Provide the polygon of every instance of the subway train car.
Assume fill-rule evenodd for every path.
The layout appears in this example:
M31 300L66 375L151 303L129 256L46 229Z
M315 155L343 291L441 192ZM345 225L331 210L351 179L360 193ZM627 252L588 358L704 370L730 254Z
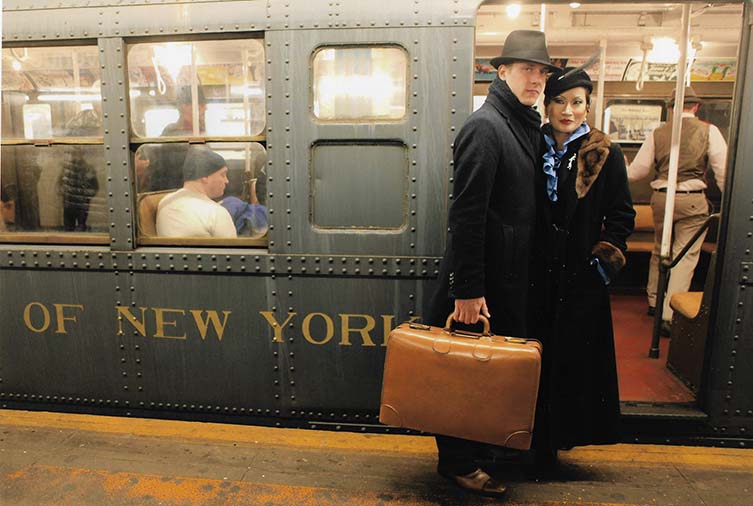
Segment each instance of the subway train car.
M753 442L753 200L753 145L753 85L746 75L751 62L751 2L524 4L478 0L352 1L308 0L70 0L7 0L3 3L0 265L0 401L1 407L364 431L395 431L377 423L381 380L388 332L400 322L418 318L433 289L445 244L453 171L452 140L484 94L493 71L488 64L512 29L527 28L545 31L553 59L576 66L598 49L601 57L589 70L596 84L590 122L608 133L632 158L649 130L668 118L668 99L682 64L705 103L702 115L722 129L729 145L726 183L709 195L721 213L696 274L697 304L670 339L662 339L659 359L648 357L651 324L642 294L652 230L650 217L639 220L623 278L612 290L625 440L748 446ZM156 218L160 204L184 184L184 159L210 151L223 157L229 171L216 198L232 218L232 234L173 238L170 227ZM660 39L690 40L693 51L674 54ZM636 207L648 204L647 181L632 187Z

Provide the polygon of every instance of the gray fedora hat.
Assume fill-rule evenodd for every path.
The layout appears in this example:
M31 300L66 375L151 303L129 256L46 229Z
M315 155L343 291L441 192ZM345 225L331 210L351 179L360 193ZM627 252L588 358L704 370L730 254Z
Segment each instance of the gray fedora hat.
M683 105L700 104L702 101L700 97L696 93L692 87L686 85L684 93L684 98ZM670 97L670 107L674 107L675 101L676 90L674 88Z
M508 35L505 41L501 55L490 60L491 65L497 68L502 64L506 64L516 61L523 61L541 64L549 67L553 70L558 70L558 66L552 65L547 48L544 33L536 30L515 30Z

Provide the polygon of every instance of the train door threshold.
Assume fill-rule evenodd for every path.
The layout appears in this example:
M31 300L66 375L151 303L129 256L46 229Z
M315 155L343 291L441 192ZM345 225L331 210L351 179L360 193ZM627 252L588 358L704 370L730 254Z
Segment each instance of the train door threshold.
M637 402L623 401L621 404L621 411L623 418L628 418L635 419L642 418L647 419L682 420L702 422L708 420L708 415L692 403L666 403L644 402Z

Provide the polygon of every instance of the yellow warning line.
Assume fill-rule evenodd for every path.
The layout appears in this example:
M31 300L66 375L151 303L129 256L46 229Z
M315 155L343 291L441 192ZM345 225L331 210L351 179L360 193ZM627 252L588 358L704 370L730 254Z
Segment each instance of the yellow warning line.
M49 498L52 492L55 496L55 506L89 504L92 498L104 498L106 502L113 501L119 503L147 500L161 504L179 504L185 506L216 504L227 506L246 506L250 504L294 504L298 506L379 506L389 502L403 506L432 506L436 504L435 498L428 498L410 489L395 491L348 490L322 487L298 486L268 483L156 475L52 466L32 465L5 476L3 483L4 491L10 494L22 489L27 502ZM638 504L573 500L537 500L532 502L504 501L508 506L639 506Z
M239 425L73 414L0 410L0 426L34 427L150 437L168 437L180 439L235 443L253 445L302 447L311 449L346 450L362 452L394 452L408 454L432 456L436 455L435 441L432 437L376 434L364 434L296 429L286 429ZM612 445L584 447L560 453L565 462L599 462L631 465L677 464L713 468L737 468L742 471L753 471L753 449L744 449L641 445Z

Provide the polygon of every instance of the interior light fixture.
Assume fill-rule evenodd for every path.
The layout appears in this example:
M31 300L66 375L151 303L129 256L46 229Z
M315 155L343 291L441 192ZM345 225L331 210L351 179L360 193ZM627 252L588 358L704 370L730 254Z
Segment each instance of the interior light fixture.
M507 15L509 18L513 18L513 19L518 17L521 11L521 5L516 3L512 3L512 4L507 5L506 10Z
M656 37L651 40L653 47L649 52L647 56L647 60L654 63L677 63L679 59L680 53L678 44L673 38L667 37Z
M577 2L571 2L570 4L569 2L569 7L573 9L576 9L580 7L581 5L581 3Z

